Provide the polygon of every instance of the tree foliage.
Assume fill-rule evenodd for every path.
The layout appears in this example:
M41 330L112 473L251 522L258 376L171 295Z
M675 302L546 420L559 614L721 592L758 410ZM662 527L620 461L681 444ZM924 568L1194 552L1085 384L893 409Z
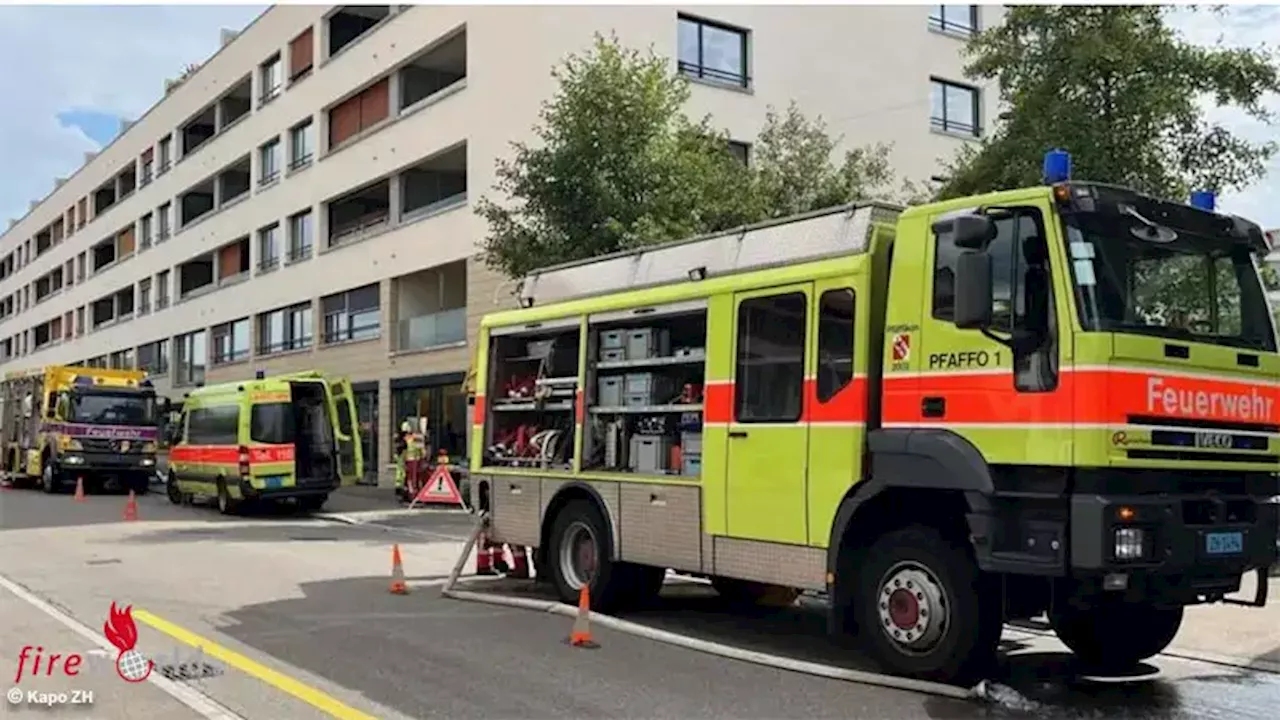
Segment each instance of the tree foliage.
M667 58L622 47L615 38L598 36L589 53L572 55L553 71L559 90L541 109L535 144L514 143L512 156L496 161L496 199L481 198L476 210L490 228L483 247L486 263L513 278L541 267L700 234L887 193L893 182L887 145L849 149L838 164L833 159L841 138L830 138L822 118L807 118L794 103L782 112L771 108L746 166L729 151L729 137L706 117L695 122L682 112L691 90ZM897 193L919 195L914 186L904 183Z
M1266 49L1205 48L1183 41L1167 23L1169 8L1154 6L1055 6L1009 6L1003 23L981 33L970 42L967 74L974 80L997 80L1005 109L993 133L978 148L963 151L949 170L943 198L1040 184L1043 153L1058 146L1072 153L1075 176L1129 186L1159 197L1184 199L1192 188L1220 191L1239 189L1260 178L1277 147L1274 142L1254 143L1207 119L1199 103L1206 97L1219 106L1233 106L1266 123L1273 120L1262 103L1267 94L1280 90L1280 72Z

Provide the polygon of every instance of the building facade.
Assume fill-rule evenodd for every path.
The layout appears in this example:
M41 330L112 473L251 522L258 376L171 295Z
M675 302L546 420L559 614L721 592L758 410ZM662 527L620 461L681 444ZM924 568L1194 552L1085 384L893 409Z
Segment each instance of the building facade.
M746 162L768 106L783 108L793 100L850 144L891 142L897 175L927 182L962 144L982 135L994 93L964 82L961 49L974 28L997 21L997 7L656 7L274 6L237 35L227 34L221 51L165 92L165 97L0 235L0 371L72 363L147 369L162 393L177 399L187 387L313 367L350 376L357 388L370 477L390 462L391 430L405 416L427 416L434 446L466 455L466 402L460 388L479 317L508 300L509 283L474 258L486 229L469 202L491 191L495 160L509 153L511 142L530 138L542 102L555 92L550 70L568 54L588 49L595 33L614 34L627 46L652 48L692 81L691 116L709 115L729 133Z

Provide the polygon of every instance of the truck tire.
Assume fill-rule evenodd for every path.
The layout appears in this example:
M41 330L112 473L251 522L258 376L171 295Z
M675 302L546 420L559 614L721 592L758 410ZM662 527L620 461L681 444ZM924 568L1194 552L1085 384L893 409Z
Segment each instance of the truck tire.
M299 508L305 512L317 512L323 509L329 498L327 493L322 495L318 495L299 497L298 502Z
M58 468L46 458L46 460L43 465L42 474L40 483L43 491L47 494L55 494L61 492L61 474Z
M979 570L970 552L931 527L915 525L882 534L865 552L859 563L854 609L862 641L875 659L891 673L941 682L966 685L981 679L994 665L1003 622L998 587Z
M567 604L577 605L583 583L588 585L592 611L609 611L619 608L626 599L627 591L636 585L635 567L612 560L612 540L603 517L595 504L585 500L575 500L566 504L556 516L550 536L549 561L552 579L561 600Z
M176 475L171 470L167 475L165 482L166 494L172 505L182 505L186 498L179 487Z
M225 478L218 478L217 483L217 488L216 505L220 513L224 515L234 515L238 514L239 508L239 502L230 497L226 484Z
M1128 670L1140 662L1161 653L1175 638L1183 618L1183 607L1170 608L1118 601L1107 601L1087 609L1075 608L1064 603L1050 613L1050 622L1059 639L1087 666L1104 670Z

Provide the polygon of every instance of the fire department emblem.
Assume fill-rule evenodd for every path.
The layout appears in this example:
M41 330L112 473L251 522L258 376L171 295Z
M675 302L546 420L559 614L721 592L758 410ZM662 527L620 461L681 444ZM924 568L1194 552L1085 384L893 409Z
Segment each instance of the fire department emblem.
M895 335L892 341L892 360L895 362L903 362L909 359L910 355L910 335L906 333L900 333Z

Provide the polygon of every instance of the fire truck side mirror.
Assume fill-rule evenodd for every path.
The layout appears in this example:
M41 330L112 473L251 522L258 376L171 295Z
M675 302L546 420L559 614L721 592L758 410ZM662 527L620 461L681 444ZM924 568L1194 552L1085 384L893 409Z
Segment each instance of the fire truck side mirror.
M997 228L993 220L985 215L971 214L964 214L934 224L934 232L939 235L949 230L953 233L953 242L959 248L967 250L985 250L989 243L997 237ZM950 224L949 228L939 227L945 224Z
M993 293L992 276L992 259L986 251L970 251L962 252L957 259L956 266L954 312L954 324L960 329L984 329L990 326L992 319Z

